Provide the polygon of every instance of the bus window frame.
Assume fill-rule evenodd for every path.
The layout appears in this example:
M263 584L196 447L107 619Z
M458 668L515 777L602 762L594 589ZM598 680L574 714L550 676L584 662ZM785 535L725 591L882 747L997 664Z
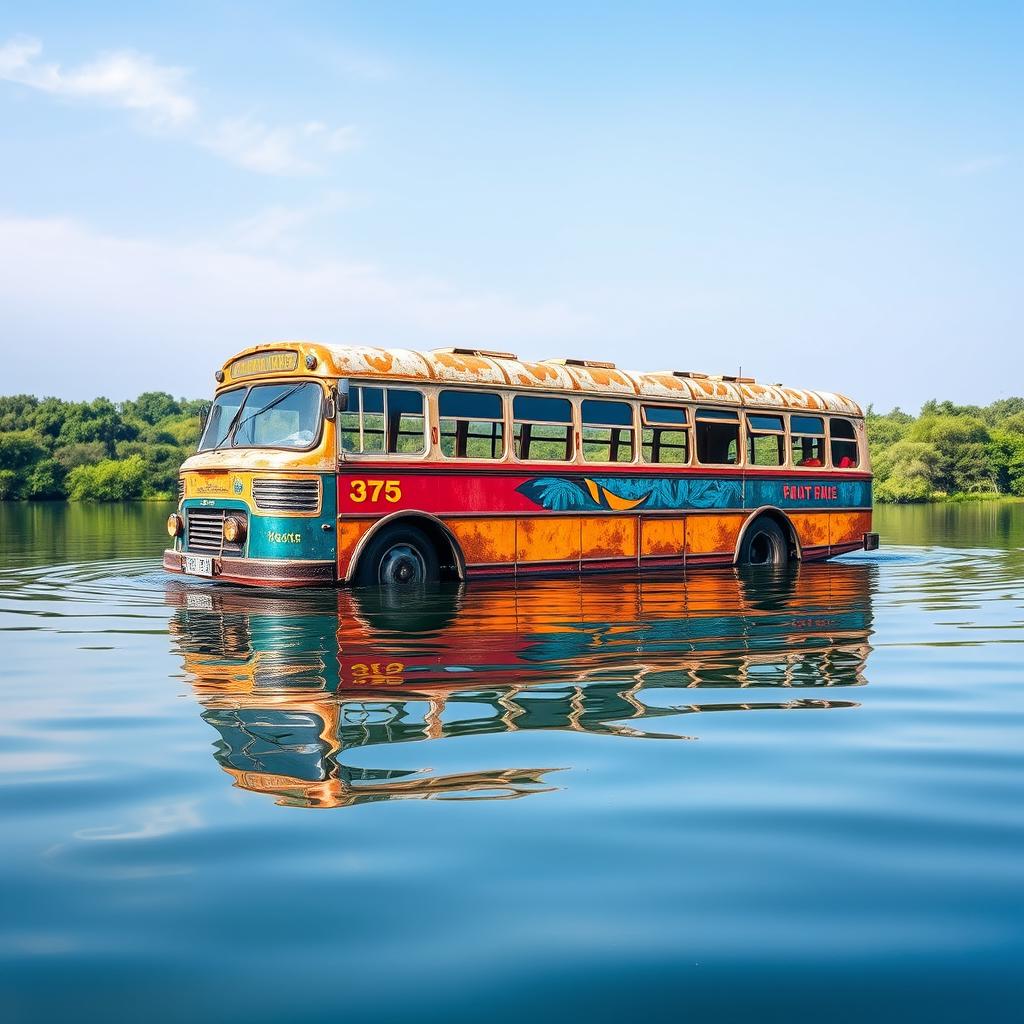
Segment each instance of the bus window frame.
M713 402L692 406L692 423L693 427L692 444L693 466L732 470L746 468L745 433L745 420L743 407L722 404L717 406ZM737 458L735 462L703 462L699 456L699 440L698 427L700 422L720 423L735 423L737 430ZM702 419L700 412L718 410L731 416L712 416Z
M432 450L432 439L431 404L428 400L428 394L424 388L401 380L357 379L351 377L347 391L346 409L338 408L336 417L337 462L362 461L388 461L417 462L430 461ZM386 447L387 413L386 391L390 389L418 392L423 402L423 448L416 453L379 451L367 452L352 452L343 447L342 415L353 411L349 406L353 388L380 387L385 393L383 400ZM360 441L364 435L362 419L366 412L362 409L362 395L360 392Z
M819 410L803 410L789 413L785 417L787 432L787 460L790 468L798 471L811 472L819 472L823 469L831 468L830 453L828 442L827 414ZM809 438L820 439L822 450L822 458L819 465L802 465L794 459L794 442L796 438ZM822 434L809 434L805 432L793 433L792 422L794 418L819 419L822 423Z
M851 416L830 413L825 417L826 433L826 449L830 467L839 472L863 472L865 461L861 441L861 431L858 425L859 421ZM832 445L833 441L831 426L834 419L842 420L850 424L853 430L853 438L835 438L838 442L855 445L857 460L855 466L845 467L839 467L833 459Z
M696 464L695 421L695 406L652 399L638 401L640 426L639 431L638 459L644 466L661 467L690 467ZM644 429L664 429L686 434L686 461L674 463L649 461L643 456L643 433ZM671 424L656 420L652 421L647 418L647 407L653 408L680 409L685 415L685 424Z
M744 448L744 467L769 471L777 471L788 467L791 456L787 418L781 411L757 409L753 410L744 408L742 417ZM758 463L750 460L750 443L754 437L780 437L782 445L782 458L780 462L771 465ZM749 419L758 416L771 417L780 421L781 429L753 427Z
M576 411L579 422L579 442L578 461L582 464L590 466L632 466L637 464L639 453L637 422L637 403L620 397L610 398L600 397L594 394L579 395ZM583 433L587 428L629 430L629 447L631 451L631 459L625 460L586 459L585 446L588 442ZM587 401L623 405L630 409L631 425L585 422L583 415L583 403ZM604 441L591 441L590 443L603 445ZM611 450L611 439L607 445Z
M578 400L565 394L544 392L533 394L528 391L519 391L511 390L507 392L507 412L509 423L509 454L512 462L522 466L553 465L575 465L580 463L580 437ZM571 452L569 459L523 459L518 455L515 433L516 424L550 426L569 425L568 446ZM520 396L530 398L551 398L568 402L570 417L568 423L555 421L517 419L515 415L515 399Z
M510 393L494 388L482 388L470 386L457 387L445 384L433 390L429 409L431 421L429 425L431 432L436 428L437 432L436 453L436 461L447 463L483 463L490 466L508 462L513 447L510 441L511 432L509 426L511 403L507 400ZM502 416L500 420L475 420L463 417L442 417L446 419L461 420L468 422L485 422L500 423L502 428L502 441L500 454L493 458L449 456L442 451L442 443L440 402L441 394L446 391L493 395L497 396L501 404Z

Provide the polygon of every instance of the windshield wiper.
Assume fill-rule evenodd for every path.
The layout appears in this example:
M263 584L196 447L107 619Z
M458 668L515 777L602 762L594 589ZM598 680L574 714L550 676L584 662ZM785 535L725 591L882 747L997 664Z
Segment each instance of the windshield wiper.
M224 444L233 431L244 406L244 400L239 406L229 423L226 431L224 435L212 449L205 450L219 450Z
M233 431L237 436L237 431L245 425L264 413L270 410L282 402L308 383L308 381L300 381L284 392L276 398L264 406L247 416L236 424L233 420L228 432L229 436ZM244 404L239 410L240 414ZM228 439L226 435L224 440Z

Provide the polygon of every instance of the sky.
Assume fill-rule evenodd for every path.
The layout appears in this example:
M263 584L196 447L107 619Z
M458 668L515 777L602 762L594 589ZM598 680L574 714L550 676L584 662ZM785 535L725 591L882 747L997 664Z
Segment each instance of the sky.
M627 369L690 369L844 392L866 404L915 410L931 396L979 404L1024 391L1024 3L948 3L445 3L36 3L0 7L0 392L123 399L151 389L195 398L212 393L214 368L249 344L289 338L415 348L466 346L510 350L525 358L575 357L610 360Z

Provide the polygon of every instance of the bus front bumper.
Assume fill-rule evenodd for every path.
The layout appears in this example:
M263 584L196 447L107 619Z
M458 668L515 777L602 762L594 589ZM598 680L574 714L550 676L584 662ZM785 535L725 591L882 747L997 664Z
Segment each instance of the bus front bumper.
M212 556L212 574L191 574L196 578L247 585L287 587L294 586L333 586L335 582L335 563L331 561L315 561L272 559L259 559L225 556ZM171 573L185 574L186 553L168 549L163 552L163 568Z

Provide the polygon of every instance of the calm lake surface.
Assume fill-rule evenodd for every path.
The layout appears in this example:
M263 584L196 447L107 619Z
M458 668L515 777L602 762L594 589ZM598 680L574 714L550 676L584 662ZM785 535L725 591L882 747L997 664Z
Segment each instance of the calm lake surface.
M255 592L174 580L158 568L167 506L0 505L0 1020L284 1020L1021 1020L1024 971L1024 503L879 509L882 550L779 577L721 573L465 587L389 605L376 594Z

